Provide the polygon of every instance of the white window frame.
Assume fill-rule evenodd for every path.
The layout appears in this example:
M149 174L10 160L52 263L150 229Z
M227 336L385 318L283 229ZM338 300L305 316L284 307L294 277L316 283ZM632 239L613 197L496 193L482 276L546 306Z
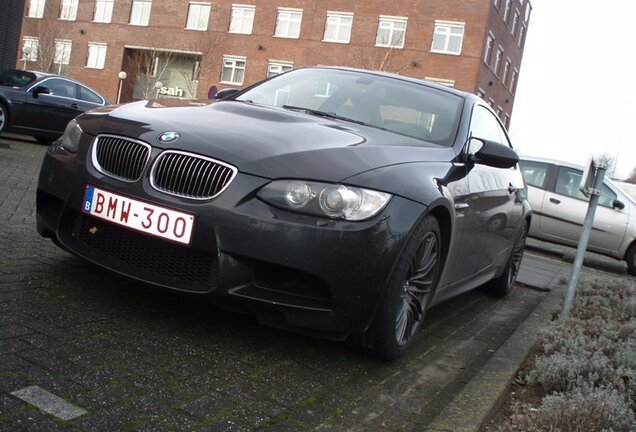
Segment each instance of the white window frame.
M39 39L36 37L28 36L24 36L23 38L21 56L21 61L28 61L35 62L38 60L39 44ZM29 47L30 51L28 56L25 56L24 51L24 47Z
M526 26L522 24L520 27L517 45L518 45L519 48L522 48L523 42L523 40L525 36L526 30Z
M492 107L490 108L494 108L495 104L495 100L491 97L489 98L488 99L488 104Z
M323 37L323 42L337 43L346 44L350 43L354 14L349 12L340 12L328 11L326 14L325 27ZM335 38L327 38L327 29L335 24ZM343 20L348 20L348 23L343 23Z
M95 0L95 4L93 16L93 22L100 23L111 23L112 19L112 15L114 3L114 0Z
M510 114L506 113L504 115L503 123L506 130L509 128L510 122L510 118L511 118Z
M465 32L465 23L448 21L436 20L435 23L433 38L431 46L431 52L452 55L461 55L464 34ZM449 49L450 42L452 37L459 37L459 46L458 51L453 51ZM440 49L435 49L436 36L443 37L444 39L444 48ZM453 34L451 29L461 29L461 35Z
M495 7L495 8L499 9L500 8L500 4L501 0L494 0L493 3Z
M40 19L43 18L45 9L46 0L29 0L28 6L27 17L32 18L36 18Z
M504 9L503 20L506 25L508 25L508 20L509 20L512 3L512 0L505 0L505 5Z
M255 6L251 5L245 5L233 4L230 18L230 22L228 32L236 34L252 34L255 15Z
M211 11L211 3L207 2L202 2L190 1L188 7L185 30L202 31L207 31L209 23L209 18Z
M510 70L512 63L511 59L508 56L504 64L504 69L502 75L502 82L505 88L506 86L507 88L507 82L510 74Z
M485 98L485 92L482 88L478 88L477 95L479 97L483 99Z
M455 86L455 80L441 78L431 77L425 77L424 79L444 86L454 88Z
M72 41L70 40L55 39L55 52L53 61L53 65L59 65L57 68L57 72L59 75L63 75L62 70L63 66L68 66L70 63L70 58L72 50Z
M375 47L381 47L402 49L405 45L406 29L407 29L408 17L399 17L380 15L379 19ZM383 30L388 32L388 43L380 43L380 34ZM399 43L394 43L396 34L397 33L402 32L401 38L396 41ZM404 27L401 29L395 26L402 23Z
M495 37L493 33L489 31L486 42L483 60L486 65L490 66L490 65L492 58L492 54L495 44Z
M497 117L501 120L503 120L502 118L503 108L501 106L497 106L496 113Z
M303 9L289 8L281 8L283 7L277 9L277 19L274 33L274 37L298 39L300 35L303 13ZM294 23L298 23L298 28L297 33L291 33L290 29Z
M131 6L129 25L142 26L148 26L152 8L152 0L133 0ZM138 15L137 17L134 15Z
M494 74L498 77L499 77L500 69L504 54L504 50L502 46L500 45L499 44L497 51L495 62L493 69Z
M511 75L511 81L510 79L509 89L512 94L515 94L516 90L517 80L518 82L518 76L519 72L517 68L513 68L513 71Z
M60 10L59 19L69 21L75 21L77 17L78 4L79 4L78 0L61 0L60 5Z
M513 20L511 26L510 34L512 35L514 40L515 35L519 22L520 18L520 14L518 10L516 8L515 11L513 15Z
M107 52L107 44L105 43L89 42L88 45L86 65L87 68L96 69L104 69L106 56Z
M270 59L268 63L267 75L265 76L268 78L288 71L293 70L293 62L277 60L272 60ZM278 69L278 71L273 71L273 69Z
M221 75L220 83L226 84L237 85L242 85L245 78L246 66L247 58L243 56L224 55L222 60ZM223 80L223 73L226 67L226 62L233 62L234 64L230 67L232 71L230 80ZM236 80L236 73L239 69L243 71L243 77L240 81ZM237 66L237 62L242 62L244 66Z

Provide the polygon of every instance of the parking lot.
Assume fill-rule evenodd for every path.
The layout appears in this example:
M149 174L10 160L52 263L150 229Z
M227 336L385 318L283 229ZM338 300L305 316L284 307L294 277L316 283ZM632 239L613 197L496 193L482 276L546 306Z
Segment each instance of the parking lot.
M0 430L279 430L423 430L547 294L520 286L507 299L499 300L474 290L431 310L426 326L408 353L396 362L384 363L358 355L342 344L300 336L260 326L252 317L220 310L200 299L147 287L113 275L63 251L35 232L35 195L39 166L47 147L16 136L0 137ZM11 393L34 384L87 411L83 415L64 422L15 397Z

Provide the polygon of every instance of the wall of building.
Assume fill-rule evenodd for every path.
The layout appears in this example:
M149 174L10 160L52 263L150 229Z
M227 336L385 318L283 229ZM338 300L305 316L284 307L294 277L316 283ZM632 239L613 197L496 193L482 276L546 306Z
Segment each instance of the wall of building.
M20 33L24 8L24 0L2 0L2 12L0 12L0 69L14 68L17 60L21 57L18 53L19 42L20 38Z
M229 85L219 84L224 55L243 57L247 60L243 87L266 77L269 61L276 60L292 63L294 68L310 65L338 65L378 69L383 61L383 70L421 78L434 78L446 80L461 90L473 92L483 84L478 80L484 67L482 61L484 38L492 16L492 0L395 0L391 2L372 0L346 2L331 0L289 0L281 4L270 0L246 0L237 3L255 5L255 15L252 34L228 34L232 3L224 1L212 1L208 31L185 30L189 0L154 1L148 27L129 25L132 0L115 0L112 20L110 24L93 23L94 1L80 1L77 20L65 23L67 29L58 38L72 40L72 54L67 73L103 93L112 100L116 100L119 83L116 75L127 65L123 58L126 48L153 48L201 55L201 60L197 96L205 99L211 84L223 88ZM430 52L436 20L440 20L465 23L461 54L453 55ZM408 17L404 49L375 47L379 15ZM327 10L354 13L350 43L323 42ZM274 37L278 5L283 7L303 9L303 14L300 35L297 39ZM107 43L106 63L103 69L86 68L87 48L90 42ZM47 9L43 20L58 21L60 0L47 0ZM126 81L123 101L133 97L132 83ZM25 24L36 19L25 17ZM24 31L22 36L35 36Z

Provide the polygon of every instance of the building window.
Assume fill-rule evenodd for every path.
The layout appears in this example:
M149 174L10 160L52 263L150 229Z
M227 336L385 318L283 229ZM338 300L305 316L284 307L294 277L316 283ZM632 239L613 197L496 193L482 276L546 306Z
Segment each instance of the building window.
M223 83L238 85L242 85L244 78L246 63L246 57L229 57L223 56L223 63L221 79L220 81Z
M504 116L503 122L506 129L509 129L510 121L510 115L506 113Z
M511 61L508 57L504 65L504 68L502 76L502 82L505 88L507 86L508 78L510 73Z
M500 8L500 4L501 0L494 0L493 3L495 7L495 8L499 9Z
M437 20L435 26L431 51L434 52L439 53L459 55L461 52L465 23L461 23L441 21Z
M133 0L132 5L131 11L130 20L129 24L134 25L146 26L149 24L149 20L151 11L152 1L148 0Z
M345 43L350 43L353 15L352 13L331 12L327 12L324 36L322 40L326 42Z
M28 11L27 16L30 18L43 18L45 7L45 0L29 0L28 7Z
M64 20L75 21L77 16L78 0L62 0L61 2L59 19Z
M63 75L66 73L70 59L72 45L72 41L68 40L55 40L55 52L53 64L58 75Z
M107 48L107 44L97 43L88 43L88 51L86 67L91 68L99 69L103 69L105 64L105 60Z
M251 6L233 5L231 14L229 30L230 33L247 34L252 34L253 23L255 14L255 7Z
M376 40L376 46L380 47L397 48L404 48L405 36L407 22L407 18L403 17L392 17L380 16Z
M505 5L504 9L503 20L506 24L507 26L509 18L511 9L511 6L512 0L505 0Z
M519 22L520 16L519 12L516 9L515 11L511 27L511 32L510 32L514 39L515 36L517 27Z
M477 96L483 99L485 96L485 91L481 88L479 88L477 92Z
M278 10L276 26L274 35L277 37L294 38L299 38L302 18L303 13L302 9L291 9L279 8Z
M488 104L494 109L495 102L493 98L489 98L488 100Z
M519 48L521 48L523 45L523 41L525 36L526 28L523 24L520 28L519 32L518 43Z
M211 3L198 3L190 2L188 12L186 27L189 30L206 31L208 27L209 16L211 7Z
M268 78L272 76L278 75L285 72L291 71L293 68L293 63L287 62L274 61L270 60L268 66L267 76Z
M510 91L514 94L516 90L516 87L518 75L519 71L515 68L512 73L509 87Z
M503 58L504 51L502 47L500 45L497 51L495 62L493 69L494 72L496 76L499 76L502 58Z
M39 43L38 38L34 37L24 37L23 41L22 54L22 59L20 60L26 61L30 61L35 62L38 58L38 47Z
M494 46L495 39L493 34L489 32L487 39L487 42L485 47L484 58L484 63L489 66L491 61L492 53Z
M501 106L497 106L496 113L497 117L501 120L503 120L502 117L503 110Z
M425 81L426 80L448 87L455 87L455 80L446 79L430 77L425 77Z
M103 23L110 23L112 19L112 15L114 0L96 0L95 5L94 16L93 21Z

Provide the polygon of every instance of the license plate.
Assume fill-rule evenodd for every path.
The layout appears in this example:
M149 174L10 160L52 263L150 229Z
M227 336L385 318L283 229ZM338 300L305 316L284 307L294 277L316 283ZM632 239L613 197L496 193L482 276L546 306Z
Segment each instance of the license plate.
M113 193L87 184L83 204L83 212L104 220L155 236L189 245L194 223L194 216L190 214L173 210Z

